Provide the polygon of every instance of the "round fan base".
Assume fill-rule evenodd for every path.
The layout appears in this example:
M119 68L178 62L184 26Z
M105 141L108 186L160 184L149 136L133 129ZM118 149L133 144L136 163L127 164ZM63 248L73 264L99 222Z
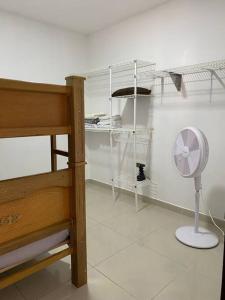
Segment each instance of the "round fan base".
M181 227L176 230L176 238L182 243L188 246L201 249L207 249L216 247L218 245L219 241L218 237L213 233L203 228L201 226L196 234L194 226L183 226L185 227Z

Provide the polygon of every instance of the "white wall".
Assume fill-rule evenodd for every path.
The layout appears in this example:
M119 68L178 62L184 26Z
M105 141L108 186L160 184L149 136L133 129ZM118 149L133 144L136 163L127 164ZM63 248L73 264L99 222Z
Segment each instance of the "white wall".
M87 48L86 37L76 33L64 30L48 25L3 12L0 12L0 77L21 80L61 84L65 84L64 78L68 75L76 73L81 73L87 68L86 61L87 56L86 53ZM35 138L6 139L0 141L0 178L2 179L42 172L50 169L49 137L37 137ZM66 147L66 142L62 139L59 141L62 147ZM64 166L66 162L60 161L60 167Z
M225 6L225 0L172 0L162 6L109 28L89 36L89 65L91 70L114 63L136 58L143 59L156 62L159 69L185 65L225 58L225 20L224 16ZM151 123L155 130L152 147L152 156L147 159L151 166L151 176L156 185L153 195L150 191L142 191L146 194L182 207L193 209L194 204L193 185L192 180L180 178L173 165L171 155L171 151L176 134L182 128L190 125L199 127L204 131L209 141L210 149L210 156L208 165L203 174L203 181L205 198L201 206L201 211L207 213L210 206L215 216L223 218L225 210L225 171L224 156L225 142L223 135L225 128L225 92L214 82L214 86L212 104L209 104L209 93L210 81L186 86L187 97L183 98L172 86L170 90L166 90L162 105L158 96L152 98L147 112L148 119L145 123ZM105 135L87 133L87 145L89 149L90 177L105 182L109 182L110 175L109 170L109 138ZM87 111L106 110L105 104L100 108L98 101L94 106L92 102L87 102Z

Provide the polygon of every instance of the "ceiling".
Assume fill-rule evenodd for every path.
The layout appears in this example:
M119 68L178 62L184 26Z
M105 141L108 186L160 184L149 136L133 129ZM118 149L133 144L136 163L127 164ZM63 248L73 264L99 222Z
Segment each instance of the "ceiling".
M82 33L83 34L90 34L121 21L150 9L167 1L168 0L15 0L0 0L0 9L11 12L40 21L45 22Z

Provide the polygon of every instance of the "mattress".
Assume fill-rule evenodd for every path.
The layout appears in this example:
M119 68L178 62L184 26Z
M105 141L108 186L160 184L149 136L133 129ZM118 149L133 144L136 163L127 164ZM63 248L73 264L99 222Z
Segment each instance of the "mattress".
M12 251L0 256L0 272L2 270L1 269L5 269L23 262L30 260L43 253L55 247L67 239L69 235L69 231L67 229L51 235L46 238L39 240L27 245Z

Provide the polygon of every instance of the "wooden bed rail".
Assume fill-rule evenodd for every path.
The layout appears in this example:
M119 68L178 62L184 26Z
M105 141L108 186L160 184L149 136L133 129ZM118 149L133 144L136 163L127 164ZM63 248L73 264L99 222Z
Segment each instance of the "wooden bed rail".
M0 204L10 201L18 199L23 198L36 191L47 188L56 186L61 187L68 187L72 186L72 170L68 169L56 171L53 172L35 175L22 177L6 180L0 181Z
M0 78L0 89L18 91L36 92L43 93L52 93L65 94L69 94L71 93L71 89L69 86L50 84L38 83L22 81L7 79Z
M0 128L0 138L4 138L21 137L41 136L54 135L52 134L58 135L69 134L71 133L71 129L70 126L56 126L58 127L53 126L51 127L44 127L20 128Z

